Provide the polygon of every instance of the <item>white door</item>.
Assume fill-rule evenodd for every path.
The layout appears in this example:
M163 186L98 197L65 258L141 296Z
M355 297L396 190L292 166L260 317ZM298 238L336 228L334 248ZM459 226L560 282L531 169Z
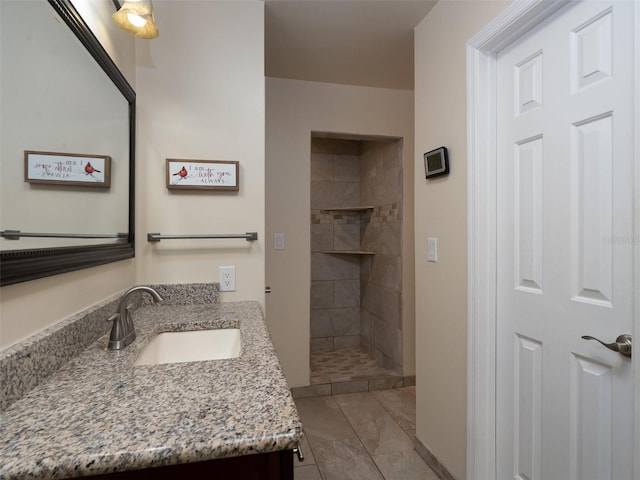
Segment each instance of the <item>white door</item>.
M497 478L564 480L628 480L632 478L633 385L631 359L581 337L588 334L609 342L632 330L633 300L633 13L631 1L617 0L607 3L599 1L572 2L497 56L497 227L496 446Z

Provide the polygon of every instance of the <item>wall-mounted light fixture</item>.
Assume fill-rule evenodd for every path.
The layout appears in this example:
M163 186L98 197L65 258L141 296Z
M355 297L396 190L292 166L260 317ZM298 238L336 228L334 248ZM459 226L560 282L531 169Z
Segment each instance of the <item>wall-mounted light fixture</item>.
M117 10L112 16L113 20L119 27L140 38L151 39L156 38L159 34L158 28L156 27L153 14L153 8L150 0L127 0L120 6L118 0L114 0Z

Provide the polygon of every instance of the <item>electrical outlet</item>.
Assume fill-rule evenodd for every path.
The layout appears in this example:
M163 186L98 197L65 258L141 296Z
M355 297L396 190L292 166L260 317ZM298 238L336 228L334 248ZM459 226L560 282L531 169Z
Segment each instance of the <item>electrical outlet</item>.
M236 277L235 266L219 266L219 276L220 292L227 292L236 291Z

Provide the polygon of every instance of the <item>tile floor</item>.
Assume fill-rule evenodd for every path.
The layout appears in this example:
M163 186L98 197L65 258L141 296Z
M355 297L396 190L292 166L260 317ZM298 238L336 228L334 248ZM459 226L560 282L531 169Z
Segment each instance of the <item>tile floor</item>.
M306 437L301 446L306 460L301 462L294 458L294 480L438 480L437 476L414 450L413 439L415 432L415 387L400 388L296 399L296 405L305 429Z

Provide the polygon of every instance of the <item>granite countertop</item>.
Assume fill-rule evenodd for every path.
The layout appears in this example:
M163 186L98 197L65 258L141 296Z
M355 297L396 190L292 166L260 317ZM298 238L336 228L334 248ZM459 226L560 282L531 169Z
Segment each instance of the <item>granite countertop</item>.
M302 426L264 322L261 308L257 302L232 302L203 305L146 305L133 314L138 339L121 351L107 351L108 336L102 337L22 398L0 413L0 478L67 478L292 449L302 441ZM241 357L231 359L159 365L133 366L142 349L155 334L164 331L212 328L241 328Z

